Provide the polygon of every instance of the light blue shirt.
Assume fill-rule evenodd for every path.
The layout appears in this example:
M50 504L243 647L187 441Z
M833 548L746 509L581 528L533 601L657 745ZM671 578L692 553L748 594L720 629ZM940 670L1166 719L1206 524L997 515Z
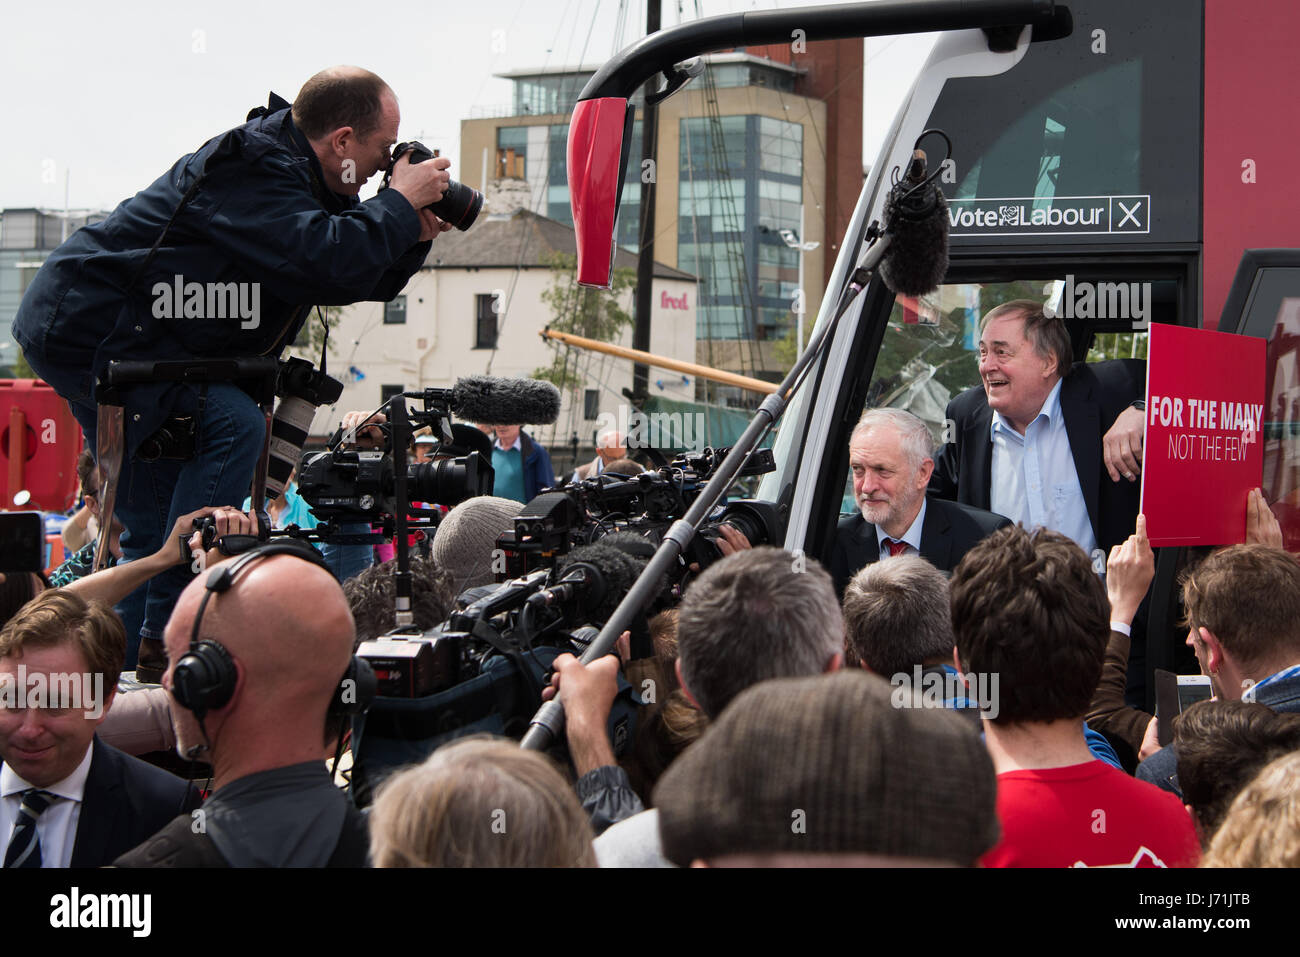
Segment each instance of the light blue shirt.
M920 510L905 534L899 539L910 547L902 553L907 555L920 554L921 536L927 504L923 497ZM891 557L889 549L884 540L889 537L881 526L875 526L877 533L879 553L882 560Z
M1300 665L1295 665L1282 670L1271 675L1252 685L1243 692L1241 700L1247 702L1255 702L1258 689L1271 683L1292 680L1300 675Z
M525 490L522 455L522 439L518 438L509 449L504 449L499 440L493 444L492 461L494 472L494 484L493 495L502 498L512 499L524 503L528 501Z
M1041 527L1056 531L1072 539L1092 558L1097 546L1078 477L1060 404L1061 380L1057 381L1036 417L1028 425L1023 436L995 410L991 423L992 459L991 510L1006 517L1030 530Z
M291 524L295 524L304 530L316 528L319 524L319 520L313 515L308 504L298 494L296 482L290 482L284 492L284 505L275 524L276 529L285 529ZM245 498L242 509L246 514L251 506L251 498Z

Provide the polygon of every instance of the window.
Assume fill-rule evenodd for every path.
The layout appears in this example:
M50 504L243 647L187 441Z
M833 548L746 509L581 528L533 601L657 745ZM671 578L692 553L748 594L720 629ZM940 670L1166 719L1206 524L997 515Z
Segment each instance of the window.
M475 344L474 349L495 349L497 344L498 330L498 319L500 308L497 294L481 294L476 296L476 321Z
M1244 257L1246 269L1239 268L1219 331L1233 331L1233 321L1241 320L1235 331L1269 340L1266 356L1266 400L1262 431L1264 441L1262 489L1281 523L1286 549L1295 550L1300 539L1300 512L1293 503L1300 497L1300 456L1296 453L1300 415L1300 262L1293 250L1248 251Z
M762 171L797 177L802 176L802 140L803 128L800 124L787 122L767 117L758 117L758 150L759 166Z
M593 389L586 389L584 392L583 414L585 420L596 420L599 416L599 390Z
M578 97L592 74L588 73L567 73L561 74L538 75L516 79L514 83L514 110L517 115L556 114L566 114L571 112Z
M384 313L383 324L406 324L406 296L400 295L390 302L385 303Z
M1130 0L1088 0L1089 16L1115 36L1122 22L1125 39L1123 54L1097 56L1088 43L1056 43L1051 56L1037 56L1034 48L1016 68L996 77L960 77L947 82L924 128L942 128L958 147L954 183L943 186L953 204L950 213L987 210L985 228L953 228L954 245L986 245L992 235L1033 235L1033 246L1131 240L1115 235L1135 225L1121 214L1113 220L1107 215L1084 232L1047 224L1032 231L1001 215L1004 204L1010 217L1034 210L1085 208L1082 202L1094 198L1141 199L1150 216L1139 216L1142 242L1198 242L1201 238L1201 101L1187 91L1199 89L1203 65L1201 16L1155 16ZM943 143L936 137L921 145L942 155Z
M4 216L3 227L0 231L0 247L8 249L34 249L38 247L39 213L35 211L8 211Z
M525 178L529 127L521 126L517 127L502 127L497 130L497 157L496 176L500 178Z

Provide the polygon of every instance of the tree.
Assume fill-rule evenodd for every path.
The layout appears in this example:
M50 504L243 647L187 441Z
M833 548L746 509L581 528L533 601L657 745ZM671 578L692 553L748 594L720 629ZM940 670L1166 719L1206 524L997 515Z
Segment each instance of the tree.
M606 342L616 341L624 330L633 323L633 315L621 306L636 285L635 270L624 267L613 270L610 289L596 289L578 285L574 278L576 271L576 255L557 252L545 261L553 273L551 285L540 296L550 308L552 319L549 324L552 329ZM537 368L532 377L550 381L562 390L580 387L584 382L575 369L570 367L567 351L558 350L550 366Z
M16 349L16 355L12 364L13 377L20 379L33 378L31 379L39 378L27 361L21 349Z
M783 377L793 366L799 357L797 333L797 316L793 316L783 336L775 342L772 348L772 358ZM804 345L806 350L811 333L809 317L805 316L805 340ZM815 316L811 319L815 321Z
M1148 339L1146 333L1105 333L1097 335L1088 352L1087 361L1093 362L1117 358L1147 358Z
M325 330L322 324L322 316L331 333L337 330L341 316L341 306L322 306L313 308L292 345L300 352L314 362L318 362L325 336ZM335 355L338 350L337 338L332 337L329 342L329 355Z

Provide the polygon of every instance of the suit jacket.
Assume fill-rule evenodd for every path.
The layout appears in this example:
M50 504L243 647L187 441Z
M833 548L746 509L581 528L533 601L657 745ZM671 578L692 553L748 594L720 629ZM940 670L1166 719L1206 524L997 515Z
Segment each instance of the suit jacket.
M941 571L951 572L970 548L997 529L1010 524L1008 519L989 511L928 496L921 536L921 556ZM829 562L829 570L841 599L849 581L857 571L880 558L876 526L867 523L860 512L840 519Z
M598 474L598 470L601 460L598 456L590 462L579 466L575 470L572 480L581 481Z
M146 840L179 814L191 811L201 803L199 792L189 782L105 744L96 736L93 741L92 760L86 784L70 863L72 867L100 867L110 864L120 855Z
M1111 360L1097 363L1076 363L1061 385L1060 400L1062 413L1087 511L1098 547L1105 553L1133 533L1140 497L1140 482L1112 481L1105 469L1102 452L1102 438L1125 408L1145 395L1145 362L1141 360ZM991 507L992 415L982 386L963 392L949 403L945 415L955 426L953 441L944 444L937 454L929 491L934 495L984 509Z

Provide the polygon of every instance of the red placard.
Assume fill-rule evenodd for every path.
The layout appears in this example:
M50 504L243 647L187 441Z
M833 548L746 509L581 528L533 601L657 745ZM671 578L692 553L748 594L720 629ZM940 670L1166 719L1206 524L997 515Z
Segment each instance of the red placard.
M1141 507L1152 546L1237 544L1244 541L1248 491L1261 485L1263 446L1260 429L1265 393L1265 339L1154 323L1150 327Z

